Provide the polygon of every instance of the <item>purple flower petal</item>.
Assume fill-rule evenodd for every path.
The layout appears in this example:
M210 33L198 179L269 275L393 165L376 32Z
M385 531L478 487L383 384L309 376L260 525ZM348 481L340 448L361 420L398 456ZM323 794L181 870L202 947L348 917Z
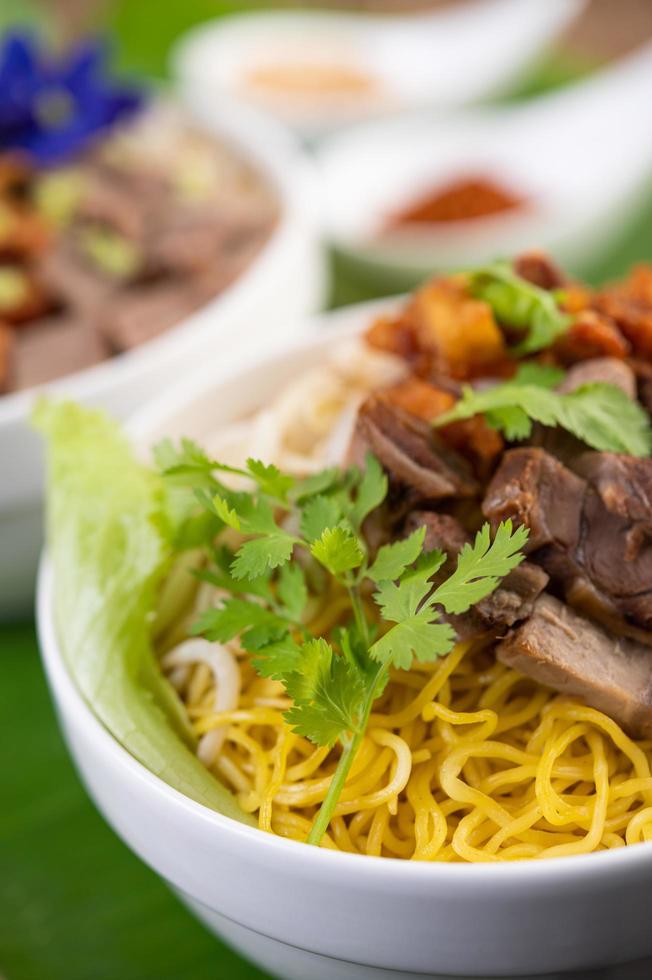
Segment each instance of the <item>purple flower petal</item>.
M49 60L39 48L36 39L29 35L15 34L6 37L0 51L0 149L17 148L25 149L44 165L62 160L79 152L91 141L120 119L136 111L142 104L142 95L135 89L115 85L107 75L106 66L108 47L102 39L87 39L71 51L67 58L57 63Z

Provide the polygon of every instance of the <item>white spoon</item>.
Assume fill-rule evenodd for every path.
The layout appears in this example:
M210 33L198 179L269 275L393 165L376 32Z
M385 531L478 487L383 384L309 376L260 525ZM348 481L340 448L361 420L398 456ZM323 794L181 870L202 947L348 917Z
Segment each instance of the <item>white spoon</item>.
M564 28L583 6L585 0L473 0L457 7L428 14L393 16L347 12L281 11L241 14L201 25L184 36L172 51L172 70L183 93L194 108L207 115L220 95L259 102L304 136L315 137L345 123L419 106L461 104L502 90ZM306 85L288 83L288 70L299 73ZM285 72L285 83L279 85L279 71ZM261 71L267 80L261 84Z
M647 45L631 56L575 87L514 107L470 112L447 118L422 115L358 126L330 140L317 152L323 190L323 220L330 239L342 252L386 272L397 270L415 277L429 274L434 268L462 266L531 247L547 248L576 270L595 258L631 217L652 174L652 45ZM381 235L389 217L427 192L465 175L487 176L526 199L527 205L495 216L422 227L392 235Z

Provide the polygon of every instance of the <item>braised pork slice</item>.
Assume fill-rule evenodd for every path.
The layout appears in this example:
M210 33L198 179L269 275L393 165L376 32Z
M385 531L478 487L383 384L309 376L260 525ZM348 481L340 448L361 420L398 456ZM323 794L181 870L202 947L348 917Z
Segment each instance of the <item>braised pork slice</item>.
M534 606L535 601L544 589L548 581L548 576L538 565L525 561L506 576L492 594L482 600L464 617L455 617L450 621L460 635L466 636L491 628L509 627L530 615ZM471 536L453 516L425 511L413 511L405 522L405 533L409 534L420 527L425 527L424 550L428 551L438 549L449 555L449 561L444 568L445 575L453 571L457 555L463 546L471 541Z
M572 606L616 632L652 645L652 460L607 453L585 452L573 461L573 468L586 482L578 544L575 549L563 549L552 545L537 552L536 559L560 588Z
M632 457L610 453L586 452L576 461L575 470L587 481L579 553L580 564L586 575L597 590L608 595L618 611L646 629L652 630L652 459Z
M545 545L553 544L564 549L576 549L579 539L580 521L586 483L550 454L537 446L508 450L487 489L481 510L495 529L502 520L510 519L519 525L525 525L531 530L525 551L533 552Z
M544 569L571 605L601 622L609 628L652 645L652 460L608 453L584 452L572 461L574 473L540 448L531 448L508 451L488 490L482 509L495 526L507 517L532 529L527 549Z
M544 594L537 599L533 613L526 621L510 632L497 648L497 656L499 660L543 684L561 692L582 698L589 705L603 711L618 722L634 736L652 737L652 659L649 648L634 641L613 636L600 626L582 617L554 597Z
M349 452L349 459L362 466L367 450L374 453L388 473L391 483L407 490L415 502L420 500L437 501L449 497L468 498L477 494L479 489L466 461L444 445L427 423L391 404L381 395L372 395L363 404L358 413L354 435Z

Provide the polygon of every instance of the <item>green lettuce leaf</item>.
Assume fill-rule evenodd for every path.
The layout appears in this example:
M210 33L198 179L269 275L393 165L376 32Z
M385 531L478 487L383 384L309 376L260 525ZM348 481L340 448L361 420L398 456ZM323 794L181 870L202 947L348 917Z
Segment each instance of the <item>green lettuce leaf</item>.
M171 558L164 490L160 477L135 460L128 443L116 423L99 411L87 410L73 404L42 401L34 412L34 424L46 437L48 454L47 531L49 555L52 564L55 625L65 660L79 691L108 730L133 756L164 781L187 796L232 818L251 823L231 793L205 769L192 751L192 737L177 695L160 671L149 639L158 590Z

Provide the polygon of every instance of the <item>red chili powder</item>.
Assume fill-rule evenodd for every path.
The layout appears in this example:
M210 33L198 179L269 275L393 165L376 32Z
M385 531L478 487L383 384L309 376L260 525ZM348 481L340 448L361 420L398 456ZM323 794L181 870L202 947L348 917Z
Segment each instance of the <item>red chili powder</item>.
M490 178L478 176L472 176L455 180L424 195L391 217L387 225L388 231L413 224L446 223L481 218L522 207L524 199L511 191L501 186Z

